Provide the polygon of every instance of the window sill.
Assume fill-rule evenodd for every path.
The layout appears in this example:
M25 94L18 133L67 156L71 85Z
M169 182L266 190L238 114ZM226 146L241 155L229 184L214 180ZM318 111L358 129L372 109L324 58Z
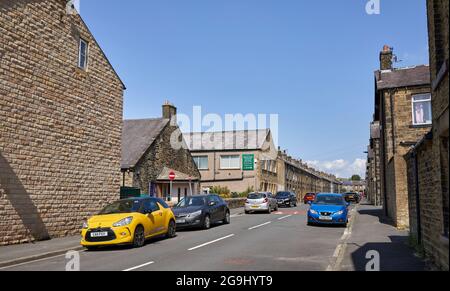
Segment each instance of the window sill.
M409 128L430 128L432 127L432 123L428 124L424 124L414 125L410 125Z
M87 73L87 69L83 69L77 66L75 70L76 72L77 73L82 75L86 75Z

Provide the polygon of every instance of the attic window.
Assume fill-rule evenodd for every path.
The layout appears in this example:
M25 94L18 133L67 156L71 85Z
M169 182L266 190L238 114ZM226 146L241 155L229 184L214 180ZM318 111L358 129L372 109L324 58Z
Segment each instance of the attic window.
M79 50L78 67L84 70L88 69L87 68L88 60L88 47L89 45L87 41L81 38L80 37Z

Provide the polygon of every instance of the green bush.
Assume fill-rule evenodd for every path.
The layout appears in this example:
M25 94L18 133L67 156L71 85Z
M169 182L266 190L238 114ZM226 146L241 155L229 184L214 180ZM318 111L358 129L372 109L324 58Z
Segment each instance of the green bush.
M224 198L229 198L231 193L228 187L215 186L210 189L210 193L218 194Z
M244 198L246 198L250 193L255 192L254 189L253 185L252 187L249 187L246 189L247 190L239 194L239 197Z

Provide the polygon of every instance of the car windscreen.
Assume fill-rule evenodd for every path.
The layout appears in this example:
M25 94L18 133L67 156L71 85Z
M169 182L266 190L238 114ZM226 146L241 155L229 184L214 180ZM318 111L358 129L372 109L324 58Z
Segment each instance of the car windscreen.
M266 197L265 194L261 193L253 193L249 194L247 198L250 199L262 199Z
M198 206L203 206L206 204L205 201L205 197L185 197L187 198L183 198L175 207L181 207Z
M288 192L280 192L276 194L276 198L286 198L290 197L290 193Z
M101 210L99 214L100 215L114 214L127 213L137 212L139 211L141 207L142 201L138 200L122 200L120 201L114 202L108 205Z
M344 201L342 197L338 196L324 195L319 195L321 196L317 196L314 202L314 204L329 205L344 205Z

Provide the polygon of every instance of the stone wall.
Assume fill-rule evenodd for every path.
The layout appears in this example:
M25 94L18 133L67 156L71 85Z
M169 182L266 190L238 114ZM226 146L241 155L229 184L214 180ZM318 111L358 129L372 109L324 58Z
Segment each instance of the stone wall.
M191 176L193 179L200 178L200 174L196 166L189 150L182 148L176 149L171 146L171 137L174 132L180 129L176 126L171 126L169 123L163 130L154 143L150 147L138 163L134 169L133 178L133 187L140 188L142 192L147 192L149 182L156 181L159 175L165 166L173 170L178 171Z
M123 85L79 15L66 15L65 0L28 0L6 1L0 3L0 218L0 245L12 244L78 233L85 218L101 209L105 204L119 198L121 144ZM89 42L89 66L87 72L78 68L78 49L80 37Z
M410 212L409 216L410 222L410 232L412 236L418 239L420 234L421 236L421 242L428 258L440 268L448 270L448 248L443 247L441 239L442 229L442 202L439 185L438 176L433 174L433 169L436 159L433 155L433 144L432 140L425 140L405 157L408 164L408 182L410 202L409 205ZM420 213L419 213L416 201L417 194L417 190L419 194ZM419 232L418 215L420 215L420 224L421 234ZM418 189L415 185L418 184Z
M224 199L224 201L229 205L227 206L231 209L240 208L245 206L246 198L232 198L230 199Z
M417 207L411 204L411 210L416 216L410 215L411 221L417 218L417 214L420 214L422 234L422 243L427 257L437 268L449 271L449 240L448 236L449 214L449 150L448 146L449 138L449 68L449 2L445 0L427 0L431 79L432 83L432 95L433 127L427 141L418 145L413 153L407 156L409 163L413 154L417 155L419 173L418 177L420 204L420 213L417 212ZM410 184L410 195L414 189Z
M431 131L405 157L408 163L408 177L409 197L419 197L419 203L409 203L411 229L412 236L419 238L429 261L439 269L449 271L449 240L448 236L449 186L449 114L448 110L449 100L449 74L448 70L449 31L448 8L449 2L445 0L427 0L431 78L432 84L432 96L433 126ZM418 174L412 171L417 167Z
M403 156L409 151L411 145L419 141L431 129L431 125L427 126L413 126L412 113L412 96L416 94L430 93L430 86L418 86L420 87L398 88L394 90L387 90L382 93L383 99L383 126L382 139L380 144L383 152L381 156L387 169L384 169L386 181L382 181L381 186L385 187L386 193L381 193L386 195L386 204L388 215L396 226L400 228L407 228L409 224L407 178L406 163Z

